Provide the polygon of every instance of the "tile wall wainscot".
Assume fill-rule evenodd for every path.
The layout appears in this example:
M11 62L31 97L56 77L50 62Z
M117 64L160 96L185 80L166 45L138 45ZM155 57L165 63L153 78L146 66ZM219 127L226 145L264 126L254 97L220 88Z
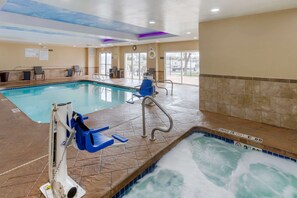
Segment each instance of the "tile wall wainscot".
M277 126L293 129L297 129L297 80L248 77L230 76L200 74L200 110L208 111L250 120Z

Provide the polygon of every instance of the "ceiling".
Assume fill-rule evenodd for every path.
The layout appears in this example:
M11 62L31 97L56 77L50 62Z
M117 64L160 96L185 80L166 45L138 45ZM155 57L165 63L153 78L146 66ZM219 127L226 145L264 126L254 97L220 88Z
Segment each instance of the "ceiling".
M107 0L25 0L0 0L0 40L31 43L47 45L53 44L58 45L64 45L82 47L100 47L139 44L157 42L167 42L198 39L198 22L225 18L293 8L297 7L297 0L188 0ZM210 10L214 8L219 8L220 12L212 13Z

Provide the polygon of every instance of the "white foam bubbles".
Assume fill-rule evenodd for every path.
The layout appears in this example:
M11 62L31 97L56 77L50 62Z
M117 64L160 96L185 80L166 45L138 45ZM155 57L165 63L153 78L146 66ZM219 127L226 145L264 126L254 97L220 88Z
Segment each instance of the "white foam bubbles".
M274 197L297 198L297 165L289 160L285 160L254 151L250 151L228 144L216 139L204 137L202 134L193 134L179 144L162 158L157 164L156 170L152 173L147 175L143 178L135 185L130 193L124 197L133 198L139 197L146 198L152 197L156 198L160 197L165 198L198 198L202 197L213 198L222 197L226 198L261 197Z

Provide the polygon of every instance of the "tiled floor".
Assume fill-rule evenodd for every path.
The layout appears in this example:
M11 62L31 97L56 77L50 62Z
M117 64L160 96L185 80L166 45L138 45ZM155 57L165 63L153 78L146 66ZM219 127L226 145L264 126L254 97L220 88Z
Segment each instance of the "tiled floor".
M68 150L68 161L69 175L87 191L86 197L110 197L136 176L148 167L150 163L154 162L162 156L169 149L171 144L175 144L186 135L191 128L196 126L205 127L205 130L215 131L219 128L224 128L259 137L265 139L262 145L242 139L240 140L248 143L296 158L297 154L297 131L290 130L212 113L198 111L198 87L175 85L173 96L166 96L164 90L160 90L157 99L173 118L174 122L174 129L169 133L156 133L157 140L152 142L147 138L141 138L142 128L141 106L139 101L134 104L124 104L112 109L107 109L89 114L89 120L85 121L89 127L94 128L109 125L111 129L103 133L108 136L117 133L129 138L129 142L125 145L105 149L96 153L88 153L84 151L78 151L71 147ZM15 106L9 101L0 101L0 197L42 197L38 188L48 180L47 159L46 155L48 151L48 124L38 124L33 122L22 113L13 114L11 110ZM155 107L149 107L147 111L147 132L151 131L153 127L169 123L166 117ZM54 79L45 81L25 82L0 84L0 87L10 87L56 82ZM141 82L121 79L115 80L104 80L104 83L110 83L127 86L135 86ZM40 157L40 159L4 174L5 172ZM70 81L75 79L68 79L62 81ZM0 99L4 98L0 93Z

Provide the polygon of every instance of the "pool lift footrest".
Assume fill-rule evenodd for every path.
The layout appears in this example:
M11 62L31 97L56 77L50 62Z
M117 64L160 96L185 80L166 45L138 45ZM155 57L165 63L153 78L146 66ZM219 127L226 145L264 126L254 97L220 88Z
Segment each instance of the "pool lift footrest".
M113 134L115 135L112 135L113 138L121 142L121 143L125 143L129 140L128 139L118 134Z

